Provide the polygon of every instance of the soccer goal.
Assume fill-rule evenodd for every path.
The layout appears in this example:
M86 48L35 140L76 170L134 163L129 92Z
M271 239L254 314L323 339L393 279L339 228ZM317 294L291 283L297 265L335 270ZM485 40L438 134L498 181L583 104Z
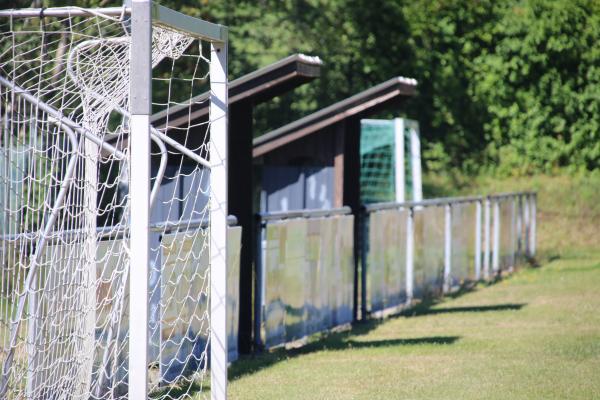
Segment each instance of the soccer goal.
M218 400L226 397L227 373L226 304L227 158L227 28L193 18L145 0L136 0L119 8L85 9L73 7L0 11L0 399L105 399L188 398L206 395ZM202 120L187 118L195 108L208 105L209 113ZM172 109L179 110L177 122L168 120Z
M373 119L361 119L361 130L360 153L361 162L360 177L361 199L362 203L422 201L421 158L419 126L417 121L401 118L396 118L391 120Z

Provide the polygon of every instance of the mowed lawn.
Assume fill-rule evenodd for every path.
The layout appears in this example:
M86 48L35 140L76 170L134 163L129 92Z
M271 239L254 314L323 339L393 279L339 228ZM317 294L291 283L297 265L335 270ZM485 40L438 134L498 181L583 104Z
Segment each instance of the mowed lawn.
M417 308L413 315L395 317L380 323L367 323L356 326L351 332L335 334L297 350L258 355L238 362L230 370L230 398L235 399L585 399L600 398L600 249L561 253L545 262L538 268L525 268L507 278L492 285L479 285L473 291L445 299L429 307Z

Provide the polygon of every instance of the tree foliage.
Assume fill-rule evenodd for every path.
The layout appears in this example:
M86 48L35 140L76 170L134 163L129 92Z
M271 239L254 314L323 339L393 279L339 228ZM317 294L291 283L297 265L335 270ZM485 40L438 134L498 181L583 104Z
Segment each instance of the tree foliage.
M419 95L403 107L402 113L420 121L426 162L429 169L457 168L467 172L491 171L503 174L524 174L542 171L549 172L565 166L580 171L600 168L600 0L437 0L431 1L387 0L170 0L163 3L183 12L228 25L230 29L230 74L233 79L295 52L321 56L325 63L321 78L258 109L255 117L257 135L397 75L413 77L419 81ZM115 2L94 0L93 5L115 5Z
M598 2L580 1L552 2L534 0L508 8L491 33L494 47L474 59L473 99L485 105L487 116L483 124L488 155L493 159L501 161L501 167L509 171L515 169L525 172L539 170L550 171L556 167L568 165L578 169L592 169L600 167L600 8Z

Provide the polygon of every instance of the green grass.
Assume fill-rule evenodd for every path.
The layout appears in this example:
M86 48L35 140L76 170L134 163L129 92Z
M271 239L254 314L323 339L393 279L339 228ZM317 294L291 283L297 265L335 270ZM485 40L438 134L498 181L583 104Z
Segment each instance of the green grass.
M469 292L443 300L435 304L425 304L405 315L383 321L358 324L349 332L331 335L294 351L280 351L244 358L230 369L230 393L232 399L483 399L600 399L600 176L564 176L497 180L482 178L457 186L444 186L429 180L429 190L435 186L438 195L494 192L529 189L538 190L538 243L540 268L524 269L493 285L479 285Z
M392 398L435 399L588 399L600 397L600 284L600 250L568 255L550 262L540 268L524 270L489 287L481 285L471 292L445 300L431 306L417 308L412 315L401 316L378 323L373 322L359 325L350 332L334 335L294 351L281 351L246 359L231 369L231 399L388 399Z

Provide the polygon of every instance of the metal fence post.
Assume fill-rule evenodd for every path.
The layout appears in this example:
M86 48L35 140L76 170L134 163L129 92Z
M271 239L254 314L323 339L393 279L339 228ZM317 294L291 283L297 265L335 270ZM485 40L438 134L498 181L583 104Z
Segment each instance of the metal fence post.
M256 222L256 228L257 232L256 237L255 275L254 306L254 343L256 349L262 349L263 344L261 334L261 329L263 318L264 284L265 273L264 268L264 254L266 237L266 228L263 224L262 218L259 213Z
M152 29L151 4L150 0L133 0L131 20L130 81L130 108L131 112L130 127L130 205L131 224L130 233L130 258L129 345L129 363L128 367L129 385L129 400L145 400L147 396L148 374L148 364L149 278L149 228L150 182L150 126L151 104L151 43Z
M359 220L361 232L360 239L360 257L361 261L360 298L361 319L366 319L367 313L367 274L368 262L367 258L368 240L369 240L367 223L369 216L369 211L363 210L359 215L361 216Z
M475 252L474 256L475 276L475 280L478 281L481 279L481 230L482 208L482 204L481 200L477 200L476 203L475 229Z
M414 272L414 208L409 206L407 216L407 222L406 231L407 235L406 242L406 289L407 303L411 302L413 298Z
M227 58L227 42L211 42L210 83L211 90L209 114L210 126L210 163L211 167L210 178L210 281L210 333L211 399L216 400L222 400L227 398L227 369L228 365L227 310L226 304L227 296L227 227L228 205L227 201L228 153L228 136L227 131L228 117Z
M535 258L536 252L536 233L537 211L537 193L532 193L531 198L531 211L530 242L530 256Z
M485 239L484 244L484 261L483 265L484 271L484 279L489 279L490 275L490 246L491 242L490 233L491 229L490 224L490 198L486 197L485 201L484 214L484 235Z
M530 197L529 193L525 193L524 196L524 248L526 257L531 257L530 250L530 201L529 197Z
M511 213L511 225L510 229L511 235L511 265L510 267L512 271L516 268L517 260L518 248L517 250L518 245L517 222L517 196L511 194L510 198L512 202Z
M500 223L500 200L495 198L493 209L493 239L492 262L492 268L495 275L500 271Z
M522 194L517 194L516 198L517 204L517 219L516 223L517 237L517 252L518 262L520 263L522 259L523 253L523 215Z
M451 277L451 263L452 239L451 232L452 234L451 226L452 222L451 207L450 203L445 205L445 232L444 263L444 278L443 291L448 292L452 286L450 281Z

